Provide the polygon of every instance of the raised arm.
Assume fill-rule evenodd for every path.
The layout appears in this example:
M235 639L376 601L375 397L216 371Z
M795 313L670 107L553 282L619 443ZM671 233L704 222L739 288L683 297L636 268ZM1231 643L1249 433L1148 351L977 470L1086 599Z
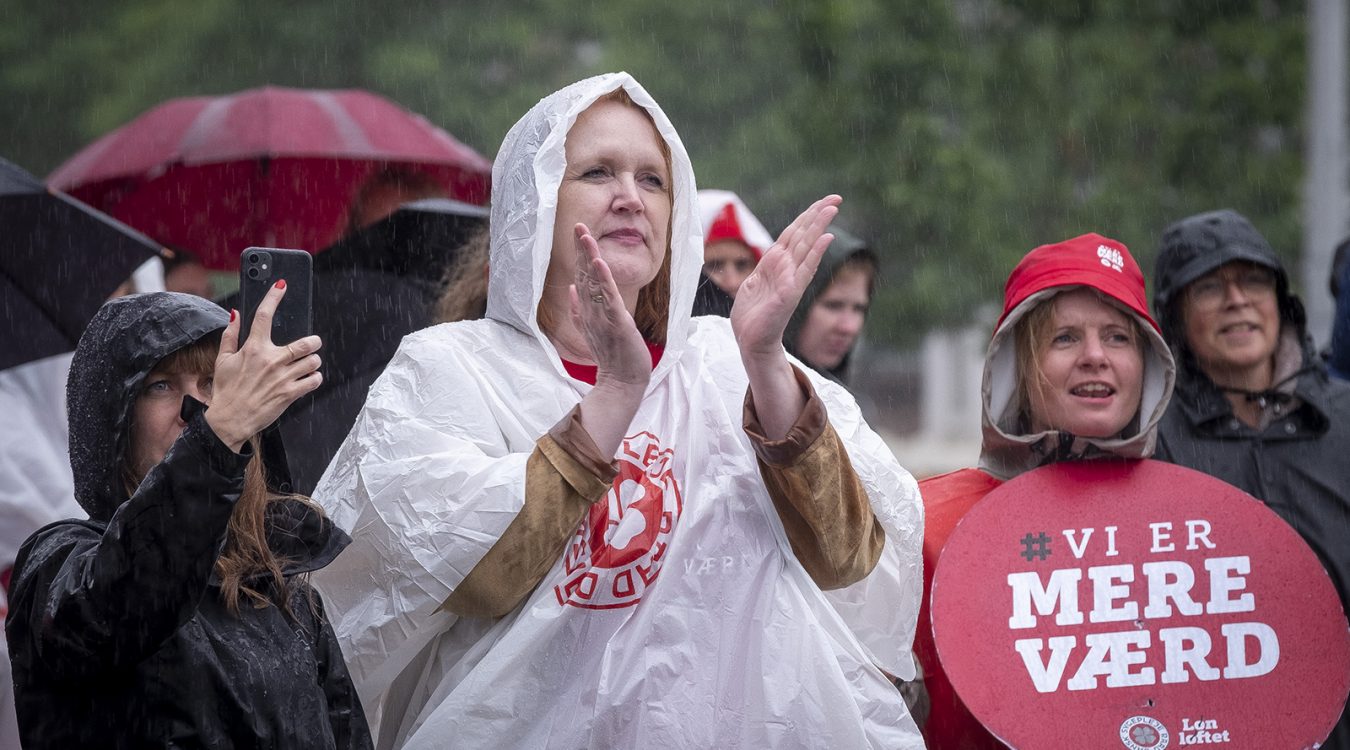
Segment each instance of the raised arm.
M837 213L841 198L831 194L815 202L789 225L763 256L755 270L739 288L731 314L731 323L749 381L749 388L765 437L770 440L782 440L800 416L807 402L807 395L798 384L789 365L783 343L784 331L833 236L825 233L826 228Z
M613 457L637 411L650 379L651 357L595 240L584 224L577 224L574 230L577 256L575 281L570 290L570 321L583 337L590 357L597 365L596 386L581 400L579 421L601 456Z
M594 238L584 224L575 225L576 275L569 291L570 335L561 339L575 341L578 333L589 357L597 366L596 383L576 407L540 439L526 464L525 498L523 507L500 538L445 602L445 608L461 616L492 617L506 614L528 596L562 552L566 543L593 503L605 497L616 474L612 460L637 411L650 378L652 360Z
M10 634L26 633L30 644L12 643L14 658L34 658L34 667L70 677L95 673L102 668L135 664L154 651L191 617L205 591L231 513L241 491L247 457L229 451L198 416L192 420L162 462L152 469L132 497L119 508L102 531L90 523L68 522L39 531L23 548L16 569L9 628Z

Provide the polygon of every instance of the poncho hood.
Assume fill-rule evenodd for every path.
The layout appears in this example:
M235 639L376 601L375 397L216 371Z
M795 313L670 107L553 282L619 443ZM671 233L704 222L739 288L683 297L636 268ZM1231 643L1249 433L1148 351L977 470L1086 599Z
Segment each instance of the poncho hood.
M486 317L506 324L536 338L559 373L566 376L554 346L540 329L536 315L550 261L559 187L566 167L565 137L578 116L603 96L621 88L649 114L670 150L672 183L671 254L671 293L665 355L655 370L649 387L655 386L675 363L687 341L693 300L703 256L695 182L691 161L673 125L652 97L627 73L610 73L580 81L542 99L507 133L493 165L489 285Z
M132 408L144 380L156 363L168 355L226 327L229 315L218 305L194 296L163 291L122 297L107 302L97 312L82 335L73 358L67 383L70 444L69 448L76 498L93 520L107 520L128 497L119 470L129 442Z
M721 240L735 240L747 245L758 261L773 242L773 238L764 226L753 214L736 193L726 190L705 189L697 191L701 223L705 243L712 243Z
M1007 479L1046 463L1057 460L1111 456L1133 459L1150 457L1155 449L1158 425L1166 409L1175 383L1175 364L1155 322L1148 316L1144 277L1124 244L1096 234L1087 234L1060 243L1038 247L1025 256L1011 274L1005 287L1004 308L986 354L982 391L982 447L979 467L999 478ZM1139 417L1117 438L1087 438L1056 430L1027 432L1018 412L1015 331L1017 323L1034 308L1061 293L1085 286L1099 291L1137 321L1146 341Z

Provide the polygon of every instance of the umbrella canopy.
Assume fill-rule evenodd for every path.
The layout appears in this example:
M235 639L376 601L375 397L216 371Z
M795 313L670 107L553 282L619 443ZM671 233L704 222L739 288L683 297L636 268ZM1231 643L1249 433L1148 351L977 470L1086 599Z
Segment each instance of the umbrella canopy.
M167 101L87 146L52 173L50 183L166 243L194 252L209 269L237 269L239 252L250 245L301 248L314 252L336 241L345 232L348 212L361 187L380 174L404 175L434 182L452 198L476 204L487 203L492 163L438 127L379 96L360 90L308 90L266 87L219 97L194 97Z
M346 269L366 269L423 280L437 287L443 282L446 272L471 234L488 224L488 208L448 199L428 199L404 204L388 217L344 238L321 252L314 262L315 275Z
M0 158L0 364L0 370L74 349L88 321L112 292L143 262L162 251L153 240L68 196L50 190L26 171Z

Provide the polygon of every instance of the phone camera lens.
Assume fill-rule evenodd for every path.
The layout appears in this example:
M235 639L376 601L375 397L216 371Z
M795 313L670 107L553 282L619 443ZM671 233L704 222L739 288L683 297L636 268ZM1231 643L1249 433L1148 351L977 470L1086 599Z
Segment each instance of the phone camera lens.
M258 254L254 253L249 255L248 260L249 263L257 263L259 259Z
M250 279L257 279L259 276L259 269L255 268L248 269L247 274Z

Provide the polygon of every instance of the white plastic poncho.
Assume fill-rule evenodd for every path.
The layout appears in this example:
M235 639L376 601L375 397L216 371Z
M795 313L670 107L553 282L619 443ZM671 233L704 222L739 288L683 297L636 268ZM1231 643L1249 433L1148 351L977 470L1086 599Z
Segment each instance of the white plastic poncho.
M878 668L912 677L909 651L918 607L922 516L916 484L865 423L847 392L822 379L812 378L887 534L882 561L867 579L838 592L822 593L794 557L740 422L747 381L727 320L689 317L702 256L692 165L674 129L652 98L626 73L583 80L541 101L508 133L494 166L488 319L441 325L408 336L376 385L351 432L314 494L355 541L316 578L381 748L623 748L923 747L901 697ZM671 151L673 167L672 288L667 347L617 458L623 470L606 500L597 503L560 559L522 604L500 620L458 619L439 607L486 553L523 506L526 462L538 439L577 404L590 387L569 377L534 317L549 260L566 133L577 116L600 96L621 87L650 113Z
M84 518L88 516L75 500L73 478L67 447L68 437L65 386L72 353L65 353L0 371L0 413L6 418L0 425L0 570L13 566L21 544L39 528L55 521L70 518Z

